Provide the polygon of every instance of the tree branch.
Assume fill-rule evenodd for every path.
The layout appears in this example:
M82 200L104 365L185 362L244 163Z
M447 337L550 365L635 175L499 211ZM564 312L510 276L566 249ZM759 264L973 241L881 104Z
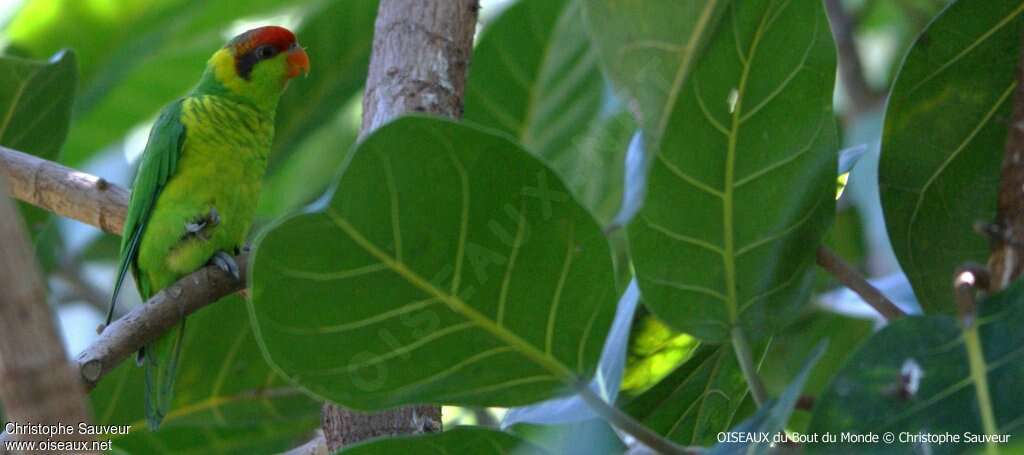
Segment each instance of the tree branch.
M216 267L207 266L183 278L112 323L93 344L80 354L73 366L88 390L94 388L99 380L141 347L153 341L188 315L226 296L244 289L245 283ZM0 177L8 176L13 194L19 199L60 215L81 221L108 232L120 235L127 209L129 192L98 177L81 172L17 151L0 147ZM244 278L248 264L247 253L235 257L240 273Z
M164 289L143 304L135 307L129 313L113 322L103 330L99 338L77 357L76 364L82 379L90 390L95 387L99 380L140 348L156 340L164 333L187 316L222 298L245 288L244 280L237 280L228 273L214 266L206 266ZM241 276L245 276L248 262L246 253L235 257Z
M360 136L364 137L382 125L404 114L415 112L430 113L452 118L461 118L463 110L463 98L479 7L478 0L381 0L375 24L373 48L364 97L362 126ZM377 436L428 431L441 431L441 409L437 406L419 406L400 408L379 413L360 413L327 403L322 410L322 426L328 447L332 452L346 445Z
M0 240L0 306L0 360L0 394L7 420L19 424L43 424L47 425L88 423L90 419L85 391L67 362L62 341L46 299L44 283L38 272L38 266L16 206L8 197L4 177L0 174ZM50 436L38 434L13 434L6 437L12 440L45 441ZM88 441L92 436L75 432L61 437L70 441Z
M968 327L972 325L976 314L976 305L975 292L980 290L983 291L990 288L990 279L988 271L984 266L972 263L968 263L958 268L954 275L953 285L955 301L957 305L958 314L964 327Z
M479 7L478 0L381 0L376 21L373 49L364 98L361 136L365 136L389 121L408 113L417 112L430 113L452 118L462 118L463 98Z
M86 223L112 234L121 235L129 198L129 192L98 177L74 170L53 162L0 146L0 173L6 174L10 194L15 198L59 215Z
M841 283L856 293L869 305L888 320L906 316L906 313L893 303L871 284L858 272L827 247L822 246L817 249L817 264L827 271Z
M859 55L854 38L855 20L849 13L845 11L840 0L825 0L825 6L836 44L838 56L839 77L845 91L851 102L851 107L854 114L867 111L879 105L885 97L871 88L865 77L862 62Z

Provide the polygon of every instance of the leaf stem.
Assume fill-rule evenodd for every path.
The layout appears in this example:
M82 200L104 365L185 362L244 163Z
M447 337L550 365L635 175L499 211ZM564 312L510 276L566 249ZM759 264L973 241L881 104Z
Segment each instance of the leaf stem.
M767 399L767 393L765 387L758 374L753 359L750 346L742 329L738 326L734 326L732 330L732 342L742 372L745 378L755 403L760 407Z
M841 283L857 294L869 305L873 308L887 320L891 320L906 316L906 313L893 303L889 299L870 283L857 271L839 257L836 253L824 246L820 246L817 250L817 264L829 273Z
M661 454L688 455L695 455L703 453L703 449L681 446L656 433L617 408L611 405L595 394L586 383L581 381L576 385L577 392L588 406L596 413L606 420L611 425L628 434L651 449Z
M964 329L964 339L968 356L971 376L974 383L984 432L988 435L996 435L999 431L995 419L987 379L987 368L978 332L978 324L972 324ZM993 455L1000 453L994 440L987 440L986 445L986 454Z

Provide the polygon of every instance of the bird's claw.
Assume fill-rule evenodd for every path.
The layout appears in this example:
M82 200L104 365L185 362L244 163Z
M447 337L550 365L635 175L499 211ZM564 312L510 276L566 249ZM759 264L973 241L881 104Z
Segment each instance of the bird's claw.
M199 236L204 228L206 227L206 222L201 221L199 222L186 222L185 226L187 234L195 235Z
M211 208L207 216L207 219L210 227L213 227L219 225L221 221L219 214L215 207L211 207Z
M232 275L237 280L241 280L240 271L234 257L222 251L218 251L211 259L211 263L226 272Z
M207 230L220 224L221 220L218 212L215 207L211 207L209 212L204 216L190 222L186 222L185 227L186 231L186 235L193 235L200 239L205 241L209 239L206 234Z

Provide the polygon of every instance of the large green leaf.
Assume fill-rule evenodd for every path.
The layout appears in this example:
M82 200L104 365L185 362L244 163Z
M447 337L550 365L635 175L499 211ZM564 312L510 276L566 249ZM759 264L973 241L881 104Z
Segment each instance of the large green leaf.
M341 122L337 114L364 84L368 68L378 1L374 0L336 0L331 2L325 2L321 8L311 8L306 20L296 32L314 65L309 76L292 81L281 99L278 107L275 127L274 156L275 163L286 161L313 132L328 124ZM343 156L348 144L334 144L333 149L336 154Z
M972 231L974 221L994 219L1000 165L1012 99L1022 23L1018 16L1024 9L1024 2L1000 0L991 2L960 1L947 8L920 37L907 56L891 92L884 127L879 174L882 204L889 236L901 265L910 280L921 306L928 312L954 312L953 297L949 283L957 266L968 260L984 262L989 251L986 240Z
M144 406L144 370L128 360L106 377L91 394L96 423L103 425L131 425L132 433L115 439L115 446L131 450L146 447L142 453L153 451L162 453L190 449L198 453L225 450L236 445L239 452L259 444L293 443L318 426L319 405L297 388L287 383L267 365L253 336L241 297L231 296L189 317L171 410L158 432L152 434L145 425Z
M474 51L473 68L466 89L465 118L509 133L528 149L542 156L564 152L573 147L572 140L595 119L601 107L603 83L596 56L583 29L582 16L578 1L555 2L542 0L521 0L506 10L494 23L487 27Z
M959 444L931 445L932 453L959 453L969 449L980 449L982 445L967 440L964 433L983 434L978 397L979 382L971 374L965 340L965 333L952 317L939 315L904 318L893 322L872 337L849 360L818 399L808 432L850 432L859 434L892 432L896 435L926 433L937 435L951 433L964 437ZM1019 281L1010 288L981 302L981 311L976 322L983 353L982 367L987 373L987 385L998 434L1012 435L1010 442L1024 434L1024 366L1021 357L1024 350L1024 282ZM832 444L817 444L809 447L815 453L862 450L868 447L840 442ZM897 444L878 444L870 447L874 453L908 453L914 444L897 441Z
M459 427L440 433L402 437L382 438L345 449L339 452L348 455L406 454L411 455L439 455L460 454L498 455L511 454L546 454L549 453L512 434L478 427Z
M815 365L827 348L827 342L822 342L813 349L796 376L779 397L768 401L761 406L754 415L728 433L734 435L738 434L751 436L759 434L766 434L774 437L781 434L786 428L787 423L795 407L805 383ZM732 454L755 455L776 453L777 444L763 441L746 441L734 442L726 441L715 445L708 455L721 455Z
M625 402L622 406L625 411L658 433L678 443L685 445L710 445L714 443L719 432L728 430L734 423L747 416L740 414L741 407L747 396L747 386L733 349L729 344L700 346L691 358L659 383L639 396ZM760 348L758 357L762 359L768 345Z
M61 160L75 166L121 137L133 127L153 117L161 107L181 95L198 81L206 60L225 42L224 29L238 19L279 11L284 7L304 4L306 0L258 0L246 2L243 8L238 2L225 0L198 1L192 0L124 0L113 2L106 0L31 0L26 3L5 30L14 48L36 58L46 56L64 47L74 47L81 58L81 78L73 128Z
M183 455L226 454L251 454L282 453L301 444L312 435L319 422L318 417L313 416L305 418L249 426L229 427L215 426L162 428L158 433L152 433L144 429L114 440L114 453Z
M625 145L633 130L631 117L602 112L604 85L596 54L584 28L580 1L521 0L503 13L492 25L488 26L474 51L473 66L466 88L465 119L501 130L513 136L529 150L537 154L559 172L585 205L601 215L602 222L609 220L620 202ZM600 128L600 136L589 131L595 127Z
M319 396L356 409L379 409L413 403L513 406L526 404L569 391L567 385L594 373L614 311L615 291L609 247L594 219L574 201L554 173L510 141L480 129L443 120L414 117L394 121L367 138L354 153L331 200L321 211L292 218L271 229L258 243L253 260L251 314L260 341L273 364L293 381Z
M709 38L713 34L730 0L649 0L643 3L614 0L582 0L589 33L601 56L603 67L633 111L638 114L641 126L648 136L650 144L656 144L664 131L678 95L685 87L686 81Z
M645 302L667 324L704 340L721 341L728 338L730 328L738 325L755 338L772 333L788 322L806 301L814 276L812 272L816 247L833 217L836 170L836 135L831 108L835 68L833 44L822 4L783 1L733 2L676 100L658 155L652 162L645 204L629 227L630 245Z
M70 121L76 81L76 58L73 52L60 52L47 61L37 61L6 57L0 58L0 145L52 160L59 152L66 137Z

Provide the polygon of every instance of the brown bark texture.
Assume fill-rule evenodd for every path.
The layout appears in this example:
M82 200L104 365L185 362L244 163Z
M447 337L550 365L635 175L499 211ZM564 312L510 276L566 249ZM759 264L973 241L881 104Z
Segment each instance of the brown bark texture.
M76 366L84 384L90 390L107 374L142 347L154 341L189 315L229 295L245 288L245 280L239 280L212 264L194 272L156 294L143 305L139 305L104 329L99 338L77 357ZM246 277L249 255L244 254L234 257L241 277Z
M457 119L462 117L464 92L470 61L479 8L478 0L381 0L375 25L374 42L363 105L362 138L386 123L408 113L426 113ZM439 406L417 406L400 408L378 413L361 413L326 403L322 413L322 426L329 450L333 450L373 437L441 430L441 410Z
M74 370L68 362L53 314L47 302L44 286L26 230L15 205L7 195L5 178L0 174L0 400L3 404L6 420L19 424L72 425L76 428L82 422L88 423L90 418L86 394ZM18 433L6 435L8 440L46 441L50 436ZM58 436L53 440L66 441L87 441L92 437L76 433Z
M207 266L183 278L173 285L154 296L144 305L138 306L103 330L101 336L76 358L70 367L81 380L86 390L92 390L104 376L141 347L154 340L184 317L230 294L244 289L245 283L212 266ZM0 147L0 181L6 176L8 185L0 186L0 191L8 187L14 197L62 216L78 220L119 236L123 226L129 197L128 191L101 178L14 150ZM248 259L247 253L235 258L241 276L245 276Z
M479 7L477 0L381 0L376 21L373 48L363 105L362 135L368 134L384 124L406 113L420 112L461 119L463 108L463 98Z
M121 235L129 197L129 192L100 178L68 168L56 163L0 146L0 175L6 174L8 192L13 197L61 216L77 220L116 235Z

